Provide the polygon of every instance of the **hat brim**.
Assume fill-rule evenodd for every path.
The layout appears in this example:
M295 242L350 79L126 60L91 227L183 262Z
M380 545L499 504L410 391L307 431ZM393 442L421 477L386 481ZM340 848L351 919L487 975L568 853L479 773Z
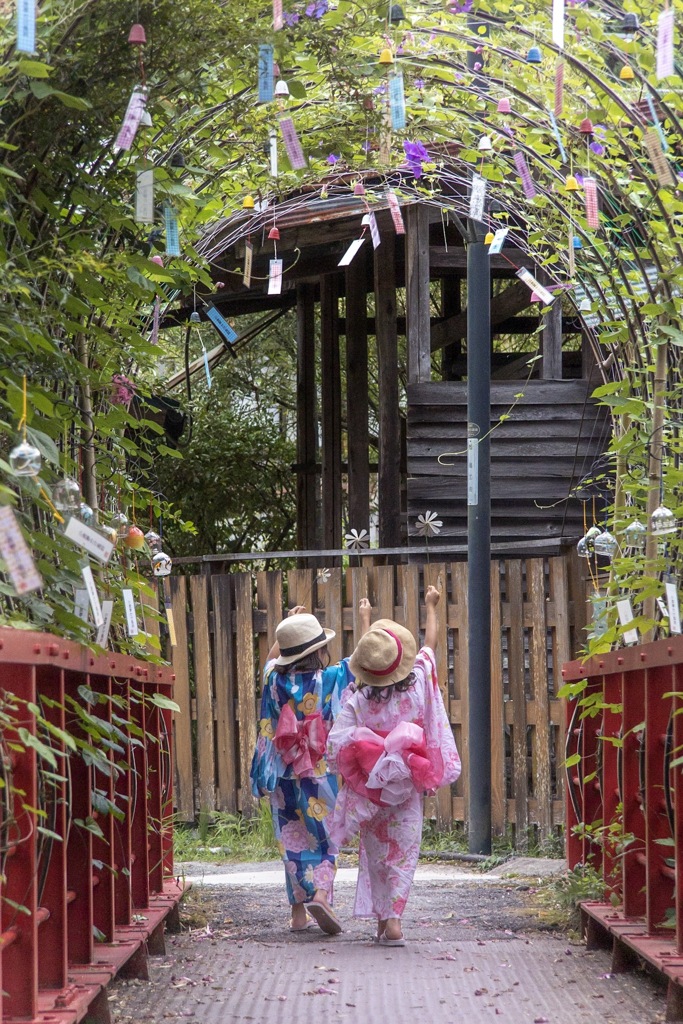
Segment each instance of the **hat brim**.
M286 657L280 656L276 659L276 666L286 666L301 660L309 654L323 647L337 635L334 630L323 628L325 635L325 639L312 643L302 651Z
M381 629L388 630L396 635L399 639L403 648L403 656L397 668L389 676L378 676L371 673L358 664L355 650L349 660L349 667L356 679L364 684L379 688L385 687L408 677L413 669L417 655L417 646L415 638L410 630L392 620L386 619L381 619L371 624L370 631Z

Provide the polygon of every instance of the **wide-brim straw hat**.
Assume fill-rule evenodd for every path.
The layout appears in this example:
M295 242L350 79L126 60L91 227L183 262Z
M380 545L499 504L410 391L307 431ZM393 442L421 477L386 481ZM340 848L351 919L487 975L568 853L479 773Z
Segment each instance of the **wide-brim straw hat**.
M414 666L417 653L417 646L413 633L393 620L381 619L376 621L360 640L349 661L349 666L356 679L365 684L376 687L384 687L408 677Z
M291 616L280 622L276 629L276 638L280 649L280 653L277 659L277 664L283 666L294 663L314 651L326 645L337 634L332 629L323 629L315 615L308 613L300 613Z

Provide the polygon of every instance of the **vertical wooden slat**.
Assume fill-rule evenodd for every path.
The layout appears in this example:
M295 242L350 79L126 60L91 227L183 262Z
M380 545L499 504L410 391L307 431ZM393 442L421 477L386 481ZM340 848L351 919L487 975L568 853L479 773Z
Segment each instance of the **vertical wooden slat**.
M249 774L252 756L256 741L256 723L257 715L255 677L252 588L252 575L246 572L235 574L236 646L237 688L239 733L239 785L242 814L250 817L255 811L255 801L251 793Z
M469 704L468 681L468 611L467 604L468 582L466 561L451 564L452 590L453 598L459 609L459 625L456 647L454 639L454 673L458 683L455 696L460 698L461 716L461 725L453 730L461 759L462 769L461 778L456 785L456 793L461 792L463 797L465 822L469 817L469 794L472 783L469 770L470 759L469 752Z
M408 383L429 382L431 373L430 322L429 216L428 206L420 203L409 206L406 211L406 297L408 361Z
M140 600L143 622L143 629L148 635L148 639L145 645L147 652L153 656L157 656L161 653L159 639L160 635L159 610L160 603L156 580L145 585L150 587L151 592L147 593L145 588L141 589Z
M405 565L399 567L398 593L399 597L398 603L402 613L399 621L417 637L419 632L419 591L420 585L418 565Z
M265 632L260 632L258 637L259 647L259 663L262 669L265 665L268 653L275 640L276 634L276 628L283 618L283 606L282 573L278 571L264 571L256 573L258 607L266 610L266 627Z
M515 807L516 847L520 851L526 848L528 837L527 762L527 742L526 731L527 723L525 690L523 614L522 565L520 559L506 561L507 598L509 607L508 666L510 697L513 703L512 747L513 759L513 795Z
M341 443L341 381L338 324L339 286L337 277L329 275L320 279L321 315L321 371L322 393L322 503L323 516L322 533L323 546L328 549L339 549L341 545L342 508Z
M216 703L216 735L217 783L218 787L217 806L219 810L235 813L237 809L237 801L235 703L235 688L232 619L232 576L228 574L218 574L211 577L214 631L214 664Z
M177 812L180 821L191 822L195 821L194 781L192 741L192 715L190 693L187 616L187 591L186 576L173 576L169 578L172 606L177 642L176 646L170 648L174 675L173 698L180 708L180 712L174 714L173 722L174 736L173 748L175 765Z
M335 638L328 644L328 648L332 665L336 663L344 656L344 644L342 598L342 570L339 566L329 570L329 579L324 583L325 619L325 626L334 630L336 634Z
M352 609L353 633L353 642L354 648L361 636L359 611L359 603L362 597L369 597L368 576L368 571L365 566L349 568L347 572L347 600L350 593L350 602Z
M209 622L208 597L208 580L206 576L191 576L190 581L190 593L192 605L194 629L194 653L195 687L197 714L197 756L199 809L200 813L213 812L216 808L213 684Z
M368 365L367 294L367 245L360 250L351 264L346 270L346 318L346 384L348 479L348 504L349 526L357 530L369 529L369 461L368 438Z
M388 618L393 620L395 616L394 593L394 585L396 570L395 566L379 566L375 568L376 585L375 583L377 618Z
M448 630L447 626L448 606L447 574L445 564L439 563L424 566L424 586L425 592L430 585L435 587L441 593L441 599L436 609L438 626L437 635L438 640L435 653L437 673L441 692L446 709L450 707L448 668ZM450 786L443 786L436 793L437 823L441 829L450 829L452 825L452 799Z
M313 612L313 607L315 571L311 569L289 570L287 577L288 583L288 607L291 608L300 605L304 606L308 612Z
M401 444L396 307L395 239L390 235L383 237L382 243L374 252L375 313L379 390L379 456L378 479L379 505L379 546L392 547L401 544Z
M547 838L552 826L552 797L550 751L550 736L547 661L547 633L544 562L542 558L527 559L527 579L528 595L531 608L531 632L529 648L531 697L535 704L535 724L533 730L533 793L537 802L536 819L541 840Z
M495 835L504 835L506 826L505 750L504 745L504 698L503 685L500 568L499 561L495 558L491 564L491 763L491 794L492 830Z

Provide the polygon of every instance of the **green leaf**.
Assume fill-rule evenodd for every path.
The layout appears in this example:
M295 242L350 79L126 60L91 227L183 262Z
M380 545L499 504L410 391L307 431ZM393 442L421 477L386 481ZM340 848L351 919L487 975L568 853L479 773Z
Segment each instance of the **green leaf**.
M162 709L169 710L179 713L181 711L180 707L176 702L162 694L154 692L150 698L151 703Z
M55 70L48 64L34 60L23 58L16 65L18 72L32 78L46 78Z
M570 768L580 763L581 759L581 754L577 753L567 758L564 763L565 768Z

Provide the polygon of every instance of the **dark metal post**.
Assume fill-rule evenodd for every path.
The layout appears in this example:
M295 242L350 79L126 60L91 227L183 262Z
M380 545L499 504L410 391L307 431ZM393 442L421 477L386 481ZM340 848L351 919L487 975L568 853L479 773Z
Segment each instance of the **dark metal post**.
M469 851L488 855L491 851L491 684L490 661L491 629L490 539L491 519L490 496L490 376L491 372L490 297L490 264L481 224L470 220L471 237L467 245L467 380L468 426L468 679L469 705Z

